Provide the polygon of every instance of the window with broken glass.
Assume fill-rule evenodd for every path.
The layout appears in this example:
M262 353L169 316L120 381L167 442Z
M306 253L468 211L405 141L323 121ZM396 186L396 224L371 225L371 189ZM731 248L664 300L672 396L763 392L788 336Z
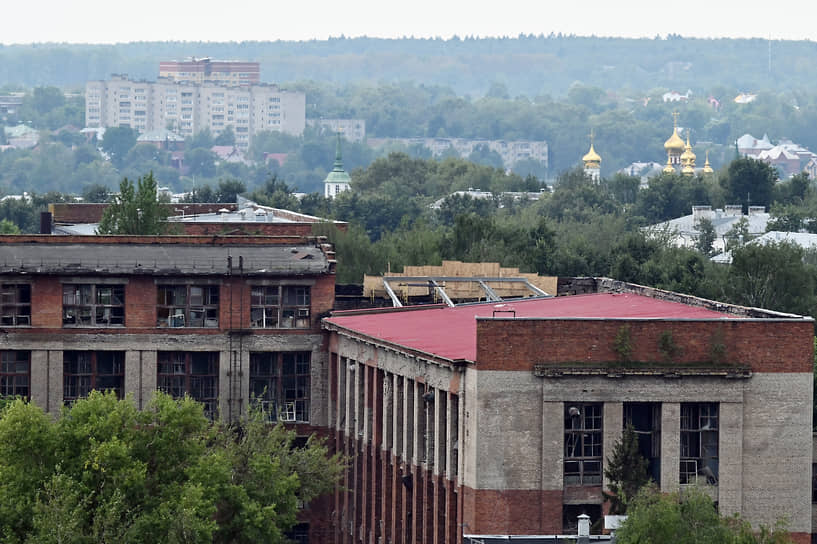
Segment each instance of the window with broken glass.
M310 374L311 352L259 352L250 354L250 392L254 401L270 421L309 422L310 394Z
M114 391L119 399L124 398L124 365L125 355L123 351L64 351L63 356L63 400L65 404L70 404L79 399L87 397L92 390L107 391Z
M28 284L12 284L0 284L0 324L3 326L26 326L31 324L31 286Z
M681 403L680 437L680 484L706 483L717 486L719 463L718 452L719 430L718 420L719 412L717 403Z
M309 286L295 286L277 285L275 286L253 286L251 292L251 326L255 328L311 328L310 309L311 299Z
M66 284L63 287L63 326L123 326L125 322L125 285Z
M158 285L157 290L157 327L189 327L206 328L219 327L219 286L199 285Z
M30 351L16 350L10 350L6 351L0 351L0 397L19 397L28 399L30 394Z
M564 424L565 434L564 485L602 485L602 404L565 403Z
M218 380L219 354L215 352L161 352L157 353L157 389L170 395L174 398L182 398L186 395L203 404L205 415L211 419L216 417L218 405Z

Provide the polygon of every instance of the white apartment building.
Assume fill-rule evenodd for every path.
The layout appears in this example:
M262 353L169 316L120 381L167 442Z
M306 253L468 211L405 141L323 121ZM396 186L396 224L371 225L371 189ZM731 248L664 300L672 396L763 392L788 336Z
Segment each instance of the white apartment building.
M193 84L176 82L161 78L156 82L130 80L124 75L115 75L108 81L91 81L86 84L86 127L112 127L127 126L142 132L167 128L185 137L207 128L215 136L231 125L236 136L236 145L244 151L248 148L254 135L262 131L278 131L301 136L305 126L305 93L285 91L274 85L261 84L241 87L231 87L212 84Z

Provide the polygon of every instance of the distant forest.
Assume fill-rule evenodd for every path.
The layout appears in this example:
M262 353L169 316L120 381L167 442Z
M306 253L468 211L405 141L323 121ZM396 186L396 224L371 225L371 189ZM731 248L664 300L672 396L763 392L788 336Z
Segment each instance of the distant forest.
M351 82L390 83L410 81L419 84L448 87L459 95L484 96L494 83L504 86L510 95L563 97L574 83L607 89L647 91L658 88L699 92L721 86L753 92L806 89L817 79L817 43L802 41L769 41L761 39L694 39L672 35L650 39L584 37L555 35L522 35L511 38L394 39L360 38L337 38L299 42L139 42L110 45L78 45L64 44L0 45L0 85L82 87L87 80L108 78L111 73L128 73L131 77L155 79L159 60L180 59L190 56L260 61L263 81L281 83L312 80L342 85Z

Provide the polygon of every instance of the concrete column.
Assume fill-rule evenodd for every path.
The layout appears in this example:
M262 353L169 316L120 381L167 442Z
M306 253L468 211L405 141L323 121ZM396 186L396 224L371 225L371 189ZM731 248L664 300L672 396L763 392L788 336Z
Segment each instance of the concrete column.
M664 402L661 408L661 491L666 492L678 491L679 487L680 455L680 403L670 403Z
M564 486L563 470L564 454L564 402L543 402L542 426L542 468L541 472L542 476L541 490L561 490Z
M421 385L415 382L413 390L413 400L414 404L413 417L414 432L413 439L413 463L417 466L421 466L424 460L425 454L424 450L425 428L425 415L424 402L422 398L423 389Z
M719 403L719 454L718 497L720 511L724 516L742 512L743 462L743 405L739 403Z
M49 385L48 374L50 370L48 366L49 352L45 350L32 350L30 353L30 373L29 392L31 401L38 406L45 410L49 410Z
M47 411L55 415L59 414L63 405L63 374L64 370L63 361L63 351L56 350L47 352L48 366L47 374L48 378L48 402Z
M457 439L457 430L452 421L456 416L456 404L452 402L453 398L448 392L445 393L446 401L445 434L446 438L444 442L445 452L445 477L451 481L456 471L453 466L453 449L454 443Z
M414 434L414 381L404 377L403 382L403 458L406 464L411 464L413 459Z
M381 436L382 438L381 449L389 453L393 446L393 408L394 404L393 383L393 375L384 371L382 383L382 393L381 397L382 405L382 421Z
M619 402L604 402L603 409L603 473L608 467L608 460L611 456L615 445L619 440L622 434L623 426L623 403ZM604 477L604 489L609 491L609 482Z
M150 403L157 388L158 382L157 351L153 350L149 351L141 351L140 354L141 361L140 362L142 376L141 381L141 391L143 406L147 406Z
M231 417L235 415L231 409L232 399L231 374L232 356L232 352L228 350L219 352L218 367L218 408L221 421L229 421Z
M446 391L439 390L435 390L434 407L434 427L433 448L434 454L433 465L433 475L444 475L446 470L447 448L447 428L446 424L447 398Z
M395 457L401 457L403 454L403 416L404 412L403 397L403 378L396 374L392 374L392 391L393 395L392 416L392 452Z
M344 388L345 412L343 424L343 431L347 439L351 438L353 426L354 410L354 375L355 373L353 369L357 365L354 361L347 359L344 366L345 379Z

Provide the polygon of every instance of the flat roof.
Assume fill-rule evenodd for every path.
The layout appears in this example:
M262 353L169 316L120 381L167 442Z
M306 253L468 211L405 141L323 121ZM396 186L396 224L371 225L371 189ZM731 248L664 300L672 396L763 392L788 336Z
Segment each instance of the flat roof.
M629 293L595 293L560 297L535 298L497 303L472 304L453 307L436 307L424 309L407 308L403 311L357 314L339 312L325 320L329 324L383 341L451 360L463 359L472 361L476 360L476 318L514 318L637 319L734 319L739 317L705 308Z

